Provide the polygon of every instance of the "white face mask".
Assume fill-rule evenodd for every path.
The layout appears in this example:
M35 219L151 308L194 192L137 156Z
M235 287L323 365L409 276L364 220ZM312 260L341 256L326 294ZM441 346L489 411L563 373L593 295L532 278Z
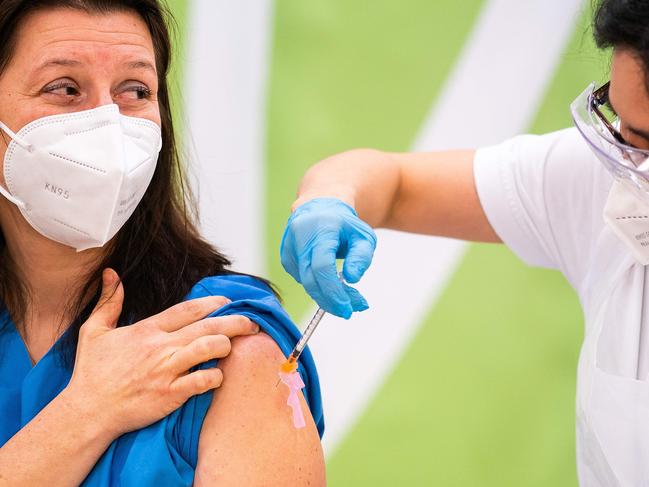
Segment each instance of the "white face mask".
M629 185L616 180L610 190L604 210L604 221L632 252L637 261L644 265L649 265L649 204L639 197Z
M12 138L4 157L4 175L8 190L0 186L0 193L16 205L33 228L48 238L79 250L102 246L111 239L130 217L143 196L153 175L162 143L160 127L152 121L121 115L117 105L112 104L85 111L44 117L27 124L16 134L0 122L0 128Z

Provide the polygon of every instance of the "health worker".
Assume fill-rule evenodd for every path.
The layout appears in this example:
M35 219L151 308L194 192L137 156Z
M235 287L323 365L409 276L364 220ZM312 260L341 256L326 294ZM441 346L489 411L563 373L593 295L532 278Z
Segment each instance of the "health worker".
M320 443L323 419L317 373L308 350L301 356L299 373L306 387L297 400L305 416L305 427L295 429L285 387L275 387L278 368L300 336L266 280L232 271L229 260L198 234L175 143L167 79L172 47L163 3L157 0L0 0L0 381L0 486L105 486L324 485L324 460Z
M400 154L364 149L339 154L317 163L304 176L280 247L283 266L326 311L346 318L368 305L359 293L337 281L335 259L344 257L343 276L350 284L358 281L370 264L377 239L372 229L380 227L482 242L503 242L527 264L561 270L578 294L585 315L585 336L579 361L577 400L577 455L580 484L587 487L649 486L649 284L646 272L649 261L649 2L645 0L600 0L594 18L595 39L600 48L612 47L610 81L585 86L570 106L574 127L538 136L524 135L476 150Z

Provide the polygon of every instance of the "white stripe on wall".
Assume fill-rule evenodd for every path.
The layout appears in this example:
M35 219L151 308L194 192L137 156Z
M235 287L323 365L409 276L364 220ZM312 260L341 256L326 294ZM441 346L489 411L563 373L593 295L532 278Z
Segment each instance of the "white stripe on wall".
M189 127L184 128L193 166L194 189L198 195L202 234L234 260L236 270L263 275L265 250L264 225L264 174L265 98L272 17L272 0L194 0L189 2L188 43L185 71L186 89L182 90Z
M434 150L464 147L478 147L497 142L526 130L535 114L571 34L582 2L578 0L490 0L485 6L438 100L424 123L413 150ZM327 316L312 340L311 347L318 365L323 393L326 430L324 441L325 452L330 455L356 421L399 359L442 290L466 248L464 242L388 231L379 231L379 242L373 265L359 287L370 303L371 309L354 316L350 322ZM347 353L353 354L353 367L340 357Z

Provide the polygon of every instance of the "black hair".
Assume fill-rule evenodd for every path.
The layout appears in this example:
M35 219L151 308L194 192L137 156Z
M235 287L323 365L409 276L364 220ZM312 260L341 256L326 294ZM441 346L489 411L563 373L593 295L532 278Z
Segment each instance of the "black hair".
M601 0L595 11L593 26L594 35L596 43L599 48L620 48L629 49L641 62L645 69L645 74L649 73L649 0ZM646 75L646 83L649 90L649 76Z

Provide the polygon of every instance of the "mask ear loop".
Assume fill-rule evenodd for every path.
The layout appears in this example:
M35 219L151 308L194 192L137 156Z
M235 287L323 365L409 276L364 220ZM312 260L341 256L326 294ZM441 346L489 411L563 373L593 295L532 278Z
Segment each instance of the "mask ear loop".
M33 145L25 141L15 133L6 125L0 121L0 128L11 137L14 142L15 142L30 153L34 151Z
M33 145L26 142L16 134L8 127L4 123L0 122L0 127L3 131L9 135L14 142L29 152L33 152ZM18 207L24 210L27 210L27 205L23 202L15 197L6 189L0 184L0 193L8 200L13 203Z

